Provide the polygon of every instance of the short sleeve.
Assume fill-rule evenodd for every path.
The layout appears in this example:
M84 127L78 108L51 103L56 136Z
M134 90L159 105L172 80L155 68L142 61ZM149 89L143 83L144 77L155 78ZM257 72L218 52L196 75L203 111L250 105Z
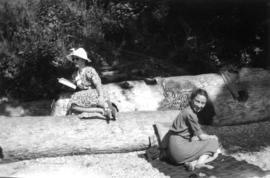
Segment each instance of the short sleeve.
M85 72L86 74L87 79L89 80L89 79L96 85L101 85L101 80L98 74L95 69L91 67L87 67Z
M173 122L173 123L170 129L171 130L175 132L177 132L178 131L181 124L181 122L180 124L182 116L180 113Z
M196 116L188 115L187 114L187 118L186 120L187 124L192 132L194 133L192 134L198 136L203 133L201 129L201 127L199 123L198 122L198 118Z

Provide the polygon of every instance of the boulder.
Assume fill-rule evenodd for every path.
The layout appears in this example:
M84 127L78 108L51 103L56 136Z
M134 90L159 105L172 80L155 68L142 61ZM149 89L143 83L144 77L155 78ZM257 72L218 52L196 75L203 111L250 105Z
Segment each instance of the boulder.
M156 83L148 84L144 81L129 81L118 83L113 83L104 85L104 89L108 94L110 100L117 105L120 112L143 111L172 110L180 110L188 104L188 98L191 92L195 88L203 88L208 92L210 100L207 104L205 109L200 114L200 119L203 124L230 125L253 122L264 120L268 120L270 115L270 71L257 68L242 68L236 75L236 77L230 77L234 75L228 75L227 80L224 80L224 75L216 74L205 74L193 76L178 76L163 78L155 77ZM70 94L62 94L55 103L53 109L52 116L61 116L65 115L67 108L67 104L69 101Z

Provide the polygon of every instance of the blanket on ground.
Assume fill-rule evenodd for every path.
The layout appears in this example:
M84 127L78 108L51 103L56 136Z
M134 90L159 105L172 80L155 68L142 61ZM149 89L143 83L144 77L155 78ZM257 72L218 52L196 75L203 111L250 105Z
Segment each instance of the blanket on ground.
M190 177L191 178L199 177L218 178L227 178L231 177L240 178L249 178L270 176L270 171L263 171L260 167L250 164L245 161L239 161L231 156L221 155L215 160L209 164L215 167L212 170L204 168L200 169L196 169L193 171L189 171L182 165L173 165L168 162L163 160L157 159L156 155L158 155L158 147L147 149L146 153L146 157L153 167L164 173L166 176L170 176L172 178L177 178L181 177L186 178Z

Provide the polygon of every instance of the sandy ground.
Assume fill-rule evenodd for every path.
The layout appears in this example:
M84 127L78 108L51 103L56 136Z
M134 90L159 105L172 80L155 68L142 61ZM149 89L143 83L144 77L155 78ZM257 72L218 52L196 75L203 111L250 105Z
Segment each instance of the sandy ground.
M51 158L46 158L31 160L23 161L14 163L4 164L0 165L0 176L25 177L30 177L28 178L37 177L79 177L104 178L108 177L117 178L121 177L125 178L152 177L164 178L169 176L166 176L162 173L152 167L151 164L146 161L143 156L142 156L144 152L131 152L133 153L113 154L85 155L86 156L74 156Z
M266 170L270 170L270 147L266 147L258 152L254 152L238 153L230 154L238 160L244 160L251 164L253 164L259 166L261 169Z
M62 157L52 158L43 158L39 159L22 161L13 163L4 164L0 164L0 176L9 177L23 177L32 178L37 177L41 178L50 177L78 177L82 178L86 177L97 178L150 178L165 178L170 177L165 175L157 169L153 167L149 162L147 162L143 155L144 151L136 152L117 154L103 154L95 155L73 156ZM264 170L270 170L270 147L259 152L249 153L236 153L232 155L239 160L245 160L250 163L258 166ZM270 178L268 175L267 178Z

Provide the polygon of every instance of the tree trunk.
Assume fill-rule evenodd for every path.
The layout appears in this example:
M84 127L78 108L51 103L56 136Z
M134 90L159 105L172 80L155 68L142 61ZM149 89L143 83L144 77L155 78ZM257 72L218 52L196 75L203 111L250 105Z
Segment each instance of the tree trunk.
M154 121L161 120L166 121L167 119L171 120L177 115L178 111L168 111L166 112L144 112L118 113L117 121L113 121L108 124L103 120L99 119L86 119L80 120L73 116L67 117L0 117L0 128L1 132L0 139L0 145L3 149L4 155L6 159L28 159L40 157L50 157L77 154L81 154L108 153L133 151L146 149L150 144L149 137L154 137L152 125Z
M150 146L156 145L157 143L153 128L153 124L158 122L164 125L168 128L179 112L180 111L157 111L153 112L136 112L118 113L118 120L107 125L104 120L92 119L88 119L82 120L78 119L73 116L67 117L0 117L0 128L1 132L0 139L0 143L6 160L15 160L28 159L42 157L51 157L69 155L87 154L108 153L127 152L146 149ZM267 131L270 127L270 122L263 122L248 125L218 127L208 126L203 128L210 133L217 134L226 148L233 146L237 146L241 148L250 148L249 144L254 146L270 145L270 132Z

